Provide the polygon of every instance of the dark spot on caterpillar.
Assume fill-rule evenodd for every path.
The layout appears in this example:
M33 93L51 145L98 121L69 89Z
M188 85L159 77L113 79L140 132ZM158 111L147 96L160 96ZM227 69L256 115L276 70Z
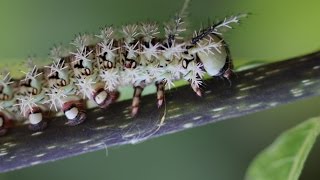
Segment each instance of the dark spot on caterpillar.
M48 78L49 80L52 79L59 79L59 75L58 72L55 72L55 73L49 76Z
M25 80L21 81L21 84L19 85L27 87L31 87L31 81L33 80L30 79Z
M101 63L106 60L107 60L107 58L108 52L104 52L103 54L98 56L99 58L99 62Z
M186 48L187 50L194 47L194 45L187 45ZM185 54L188 54L188 51L184 51Z
M102 64L104 62L104 58L103 57L105 56L100 55L98 60L99 64Z
M79 74L75 76L77 79L81 79L81 75Z
M149 43L145 42L142 44L147 48L151 47L150 46ZM154 45L152 42L150 43L153 45Z
M83 60L79 60L74 66L74 68L78 68L79 69L84 68L83 64Z

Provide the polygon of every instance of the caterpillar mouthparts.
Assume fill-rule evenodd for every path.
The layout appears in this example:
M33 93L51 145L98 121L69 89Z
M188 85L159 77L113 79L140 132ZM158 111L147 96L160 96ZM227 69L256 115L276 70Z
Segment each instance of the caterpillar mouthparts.
M24 73L26 78L12 81L9 72L2 72L0 79L0 136L4 135L13 125L13 121L20 120L29 122L29 130L40 131L47 127L46 116L53 116L58 112L63 112L67 120L66 125L73 126L83 123L86 119L85 100L90 100L94 102L101 108L106 108L117 100L120 94L119 87L131 85L134 89L131 115L135 116L139 111L140 99L144 88L151 84L155 84L157 89L157 105L160 109L164 102L165 87L171 88L176 80L185 80L189 82L191 87L198 96L202 95L201 89L204 75L218 76L229 80L232 74L233 65L228 46L222 37L224 31L232 28L233 24L239 23L239 19L247 15L231 16L206 28L194 33L193 37L182 37L187 28L184 21L185 15L183 11L164 26L165 37L161 37L158 24L154 22L147 22L123 26L120 30L111 26L102 28L99 35L79 34L71 44L75 47L69 50L58 47L53 48L49 54L53 64L39 68L29 60L27 64L30 71ZM123 35L117 38L116 31Z

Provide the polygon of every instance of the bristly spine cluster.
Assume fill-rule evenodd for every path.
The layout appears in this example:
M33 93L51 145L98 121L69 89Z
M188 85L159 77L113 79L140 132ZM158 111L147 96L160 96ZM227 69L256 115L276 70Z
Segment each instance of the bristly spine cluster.
M57 111L62 108L64 103L65 103L64 98L68 97L67 96L63 90L61 89L55 88L53 88L49 90L46 94L49 98L46 102L45 100L45 104L50 104L49 108L51 109L54 108L56 112Z
M5 87L13 83L11 80L13 78L10 76L10 72L4 71L1 73L0 74L0 86L1 84L4 88Z
M36 65L34 65L31 71L28 72L20 71L25 74L25 77L24 81L32 80L36 80L36 78L42 74L42 72L38 73L38 69Z
M35 107L38 107L37 101L31 94L26 96L21 96L17 98L19 101L20 102L15 105L18 106L20 108L21 112L22 115L25 116L29 113L31 112L32 114L34 106Z
M142 23L140 29L140 34L142 35L144 42L151 42L152 38L153 39L160 33L159 30L158 24L154 22L149 22L147 23Z

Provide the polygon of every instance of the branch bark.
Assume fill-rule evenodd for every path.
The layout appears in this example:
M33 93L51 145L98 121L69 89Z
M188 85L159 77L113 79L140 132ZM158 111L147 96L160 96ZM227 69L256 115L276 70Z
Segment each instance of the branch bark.
M297 100L320 95L320 52L311 54L255 68L237 73L237 77L232 82L232 86L220 79L211 79L206 82L204 97L200 98L195 95L189 86L185 86L174 89L166 93L166 108L156 109L156 95L148 95L142 98L142 109L136 118L130 118L130 100L116 103L106 110L94 109L89 109L87 122L76 127L70 127L64 126L64 117L59 117L52 119L48 127L44 132L32 133L24 126L13 129L8 135L0 138L0 172L4 172L73 156L114 146L131 143L137 143L152 138L219 121L241 116L270 108ZM166 118L162 127L158 126L162 117Z

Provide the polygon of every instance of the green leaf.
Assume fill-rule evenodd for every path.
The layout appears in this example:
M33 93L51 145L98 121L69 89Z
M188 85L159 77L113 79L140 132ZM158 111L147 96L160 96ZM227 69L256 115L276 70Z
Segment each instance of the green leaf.
M320 117L316 117L304 122L280 135L274 142L257 156L253 161L249 167L246 176L246 180L270 180L268 179L277 180L297 180L300 175L306 159L311 149L315 142L316 138L320 132Z

